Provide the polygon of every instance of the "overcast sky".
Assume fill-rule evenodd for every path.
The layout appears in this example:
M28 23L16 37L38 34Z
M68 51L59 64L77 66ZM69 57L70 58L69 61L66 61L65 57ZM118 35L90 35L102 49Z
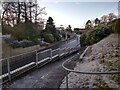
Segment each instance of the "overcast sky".
M103 15L106 15L110 13L117 13L118 11L118 6L117 2L42 2L38 1L40 7L46 7L45 12L46 10L47 14L46 16L43 16L43 18L48 19L49 16L51 16L54 20L56 26L65 25L63 26L68 26L70 24L73 28L77 27L80 28L85 26L83 25L87 22L86 21L90 19L90 20L94 20L95 18L99 18Z

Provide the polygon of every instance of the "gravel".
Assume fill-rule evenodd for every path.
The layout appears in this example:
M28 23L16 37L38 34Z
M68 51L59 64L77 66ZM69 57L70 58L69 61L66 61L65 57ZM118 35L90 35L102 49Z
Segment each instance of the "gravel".
M77 71L95 72L104 72L109 70L104 66L104 65L99 62L104 59L105 60L107 60L111 58L112 57L119 57L120 55L119 48L120 50L119 45L119 40L118 42L119 38L118 35L112 34L111 35L97 43L89 47L91 48L87 51L87 52L83 60L82 61L82 62L77 63L75 68L73 69ZM69 88L119 88L120 90L120 86L114 81L110 78L110 75L92 75L80 74L71 72L71 73L68 74L68 82ZM66 78L65 76L60 86L60 88L65 88L66 86Z

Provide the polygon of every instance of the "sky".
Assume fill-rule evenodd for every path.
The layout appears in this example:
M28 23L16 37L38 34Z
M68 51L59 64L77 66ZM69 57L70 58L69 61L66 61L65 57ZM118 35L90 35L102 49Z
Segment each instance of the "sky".
M46 7L45 12L46 10L47 15L45 15L41 16L45 19L48 19L49 16L52 17L56 26L57 27L61 25L65 26L66 28L69 24L70 26L71 24L72 28L84 28L84 26L88 19L89 20L94 20L95 18L99 18L104 15L106 15L110 13L114 13L117 14L118 10L118 3L116 2L42 2L38 1L40 7Z

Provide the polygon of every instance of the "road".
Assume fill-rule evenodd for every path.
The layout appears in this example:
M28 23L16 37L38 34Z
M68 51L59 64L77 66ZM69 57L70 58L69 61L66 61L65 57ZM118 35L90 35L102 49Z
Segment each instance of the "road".
M79 55L77 55L77 53L74 54L68 57L57 61L53 63L50 63L39 69L35 71L30 73L27 75L23 77L18 80L15 81L10 85L5 86L8 88L31 88L31 90L34 88L59 88L59 87L62 82L62 80L66 74L65 70L63 69L62 64L65 60L73 56L76 56L73 58L75 59L71 61L73 62L69 62L67 65L71 68L74 68L75 65L78 60L79 59L77 59Z

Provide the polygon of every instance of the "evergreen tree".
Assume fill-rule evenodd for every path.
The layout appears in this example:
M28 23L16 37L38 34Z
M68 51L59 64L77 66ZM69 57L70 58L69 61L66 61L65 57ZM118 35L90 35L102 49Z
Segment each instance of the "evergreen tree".
M72 33L73 32L72 29L71 25L67 25L69 26L65 29L69 32Z
M90 29L92 28L92 24L91 20L88 20L86 23L85 28L89 30Z
M46 31L47 32L53 35L55 41L59 41L60 39L59 33L56 28L53 21L52 17L49 17L47 21L45 29Z
M97 18L94 20L95 26L99 24L100 22L101 21Z

